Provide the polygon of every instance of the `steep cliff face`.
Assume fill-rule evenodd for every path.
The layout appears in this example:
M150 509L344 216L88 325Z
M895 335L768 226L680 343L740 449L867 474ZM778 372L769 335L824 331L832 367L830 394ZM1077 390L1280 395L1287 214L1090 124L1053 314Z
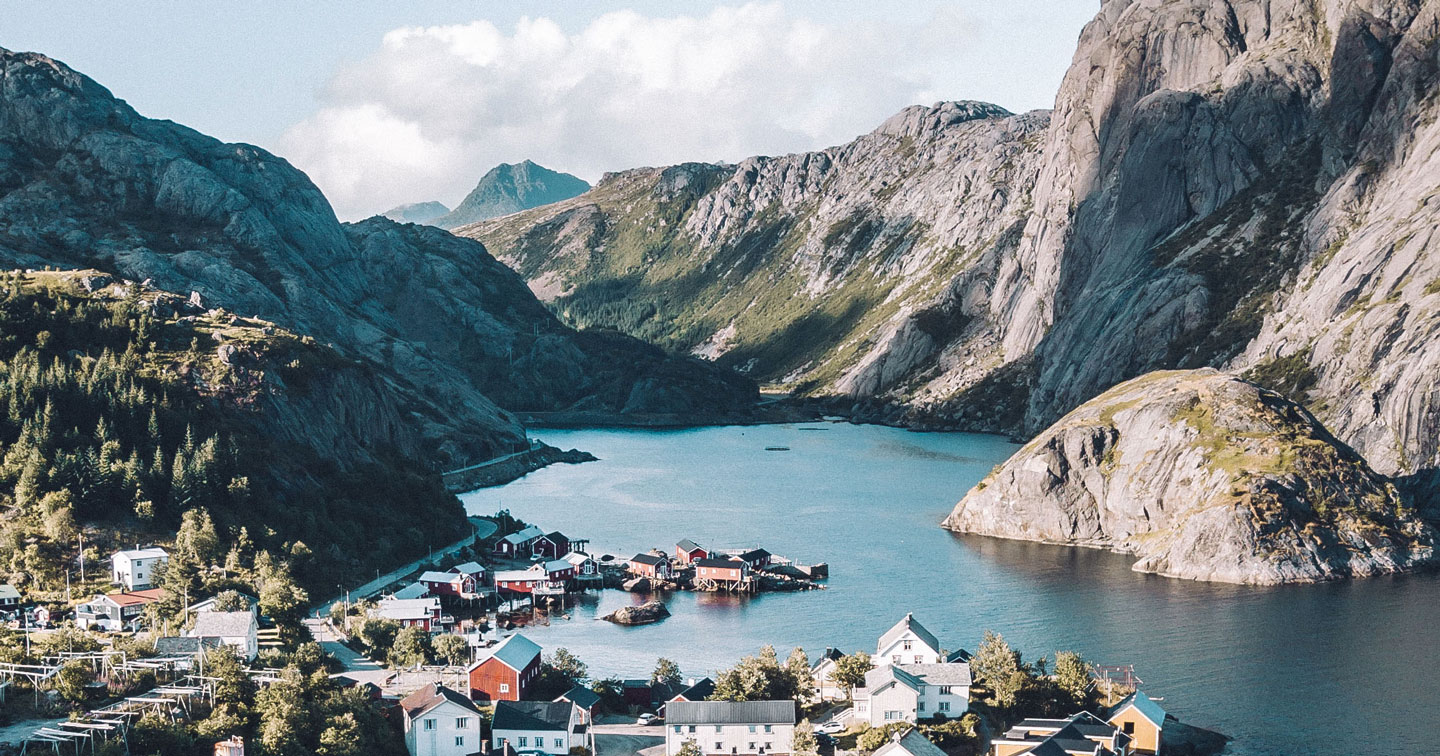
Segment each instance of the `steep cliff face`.
M694 352L760 379L820 392L869 397L934 372L937 362L974 377L993 367L993 325L984 318L988 287L1006 250L1013 248L1028 207L1046 114L1014 115L982 103L945 103L907 109L855 142L820 152L747 160L736 166L689 164L660 169L643 169L607 176L593 191L569 201L456 231L486 241L529 280L533 290L572 323L612 325L672 349Z
M394 390L385 401L418 425L437 464L487 458L523 443L523 430L508 409L561 410L577 405L603 412L644 412L647 405L628 402L634 392L650 397L647 378L680 373L690 384L674 390L698 408L717 411L742 409L754 391L743 379L691 361L675 360L632 340L576 333L552 318L511 271L494 261L479 244L432 229L376 219L342 226L314 184L287 163L254 147L222 143L175 124L145 119L91 80L44 56L0 51L0 264L24 267L95 267L181 295L196 291L202 305L263 318L333 344L349 357L364 359L383 370Z
M1125 382L1082 405L1037 436L964 497L944 524L953 531L1110 549L1138 556L1135 570L1191 579L1258 584L1314 581L1404 570L1434 561L1436 534L1383 476L1376 474L1358 455L1332 437L1309 412L1274 393L1215 370L1156 372Z
M590 185L582 179L569 174L553 171L526 160L517 164L500 164L485 174L474 188L454 210L425 221L429 224L449 229L569 199L590 190Z
M825 152L747 160L739 166L681 166L621 174L572 202L458 230L486 241L571 322L606 322L673 348L690 350L809 395L842 397L864 416L920 425L1032 434L1119 381L1159 368L1212 366L1242 372L1303 402L1386 474L1422 474L1440 467L1440 372L1431 343L1440 324L1440 266L1435 228L1440 146L1440 3L1430 0L1107 0L1082 35L1052 112L1008 117L990 105L957 104L907 110L873 134Z

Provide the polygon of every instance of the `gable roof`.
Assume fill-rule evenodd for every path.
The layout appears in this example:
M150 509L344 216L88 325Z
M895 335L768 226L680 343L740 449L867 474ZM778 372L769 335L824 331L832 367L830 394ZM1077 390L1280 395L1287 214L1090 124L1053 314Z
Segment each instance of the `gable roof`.
M0 599L20 599L20 592L10 584L0 584Z
M453 703L479 715L479 711L475 704L463 695L442 685L434 683L429 684L400 700L399 704L408 719L412 719L425 713L445 702Z
M544 569L547 573L573 569L575 565L563 558L546 561L544 564Z
M833 662L843 658L845 654L840 649L832 647L827 647L822 655L818 657L811 665L812 672L827 662Z
M918 664L898 665L899 669L912 675L929 685L946 686L970 686L972 682L972 672L968 663L936 663L934 664Z
M577 567L588 561L594 561L589 555L580 552L572 551L566 554L562 559L572 565Z
M129 560L157 558L164 558L169 556L164 549L157 547L146 547L146 548L117 551L112 556L112 561L117 558Z
M912 756L945 756L944 751L922 735L913 726L902 734L897 733L882 746L874 751L872 756L901 756L905 754Z
M506 536L500 540L516 545L522 545L544 535L542 531L537 527L533 526L529 526L517 532Z
M200 653L202 649L217 648L224 643L219 637L172 637L155 638L154 649L158 656L168 656L194 655Z
M880 653L908 632L914 635L929 646L933 650L938 651L940 647L938 639L916 620L911 613L907 613L904 617L881 636L877 644L877 653Z
M566 700L583 709L588 710L594 707L600 700L600 696L589 688L577 684L568 691L560 696L557 700Z
M673 697L682 697L689 701L702 701L707 699L714 693L716 685L713 679L706 677L681 690Z
M538 565L522 570L509 570L497 571L494 576L496 582L530 582L548 579L544 569Z
M418 581L422 582L439 583L449 584L462 577L462 575L454 572L426 571L419 576Z
M468 561L468 562L451 567L449 572L460 574L472 575L482 573L487 569L475 561Z
M913 674L895 665L888 665L867 671L865 678L865 686L870 696L876 693L892 684L901 684L918 693L924 684L922 680Z
M574 705L568 701L514 701L502 700L496 702L493 717L492 730L523 731L564 731L568 729Z
M377 610L381 617L400 620L429 618L433 616L434 611L439 609L440 605L439 599L434 597L424 598L405 599L391 598L381 600L377 605Z
M754 560L768 558L773 555L764 548L757 548L745 552L739 555L740 558L748 562Z
M570 539L564 535L564 534L557 530L558 531L551 531L544 536L553 543L557 543L562 540L568 543Z
M795 701L791 700L778 701L748 701L742 702L720 701L675 701L666 706L666 722L671 725L682 724L776 724L793 725L796 721Z
M248 610L239 612L203 612L198 614L195 625L190 634L194 637L216 636L221 637L244 637L253 634L257 628L255 615Z
M391 598L401 600L424 598L428 593L428 588L421 583L417 582L408 585L393 593Z
M541 653L541 647L521 634L518 633L507 638L497 646L489 650L488 654L471 665L469 669L473 669L493 658L518 672L522 671L532 663Z
M748 563L738 559L730 558L707 557L696 560L692 563L698 566L711 568L734 569L749 568Z
M655 555L653 554L646 553L642 554L638 554L629 561L636 562L653 566L657 566L662 563L668 563L668 558Z
M1133 706L1145 718L1158 727L1162 727L1167 713L1161 706L1142 691L1136 690L1135 692L1123 699L1114 707L1110 711L1110 719L1114 717L1125 709Z
M687 538L679 541L676 545L680 550L688 553L697 550L708 551L693 541Z

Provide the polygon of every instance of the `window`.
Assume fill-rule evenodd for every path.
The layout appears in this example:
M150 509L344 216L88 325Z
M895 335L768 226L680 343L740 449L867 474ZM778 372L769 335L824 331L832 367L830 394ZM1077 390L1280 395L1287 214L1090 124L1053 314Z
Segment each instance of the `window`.
M556 738L553 740L555 748L563 748L563 740L560 738Z
M902 649L907 651L912 650L913 642L910 640L903 641Z
M454 745L459 746L464 746L465 737L461 736L456 736Z
M424 719L423 722L423 730L430 731L436 729L436 719Z
M939 711L944 712L950 711L950 702L941 701L943 702L939 702L938 707Z
M679 734L682 730L682 729L681 725L674 725L673 728L673 732Z
M919 701L916 709L920 712L925 712L925 704L923 701Z
M717 753L723 751L723 744L718 741L715 744L715 750Z
M528 744L528 737L524 736L520 736L518 739L518 743L519 747L526 747Z
M455 719L455 725L456 729L468 729L469 725L469 718L465 717L461 717Z
M901 656L897 654L891 656L892 663L897 664L901 664Z
M1123 732L1128 735L1134 735L1134 722L1124 722L1123 725Z
M772 746L772 742L768 742L764 743L764 749L768 751L769 750L771 750Z
M751 733L753 733L757 732L757 726L755 725L749 725L747 730ZM753 749L753 744L752 747Z
M501 683L499 686L499 693L510 693L510 686L506 683Z
M720 734L723 730L721 725L715 725L715 732Z
M914 658L914 663L919 664L924 663L923 661L924 657L920 655L916 655Z
M688 733L692 733L696 732L696 726L694 725L689 725L688 728Z
M949 695L953 693L953 686L940 686L939 691L940 695Z
M757 750L756 749L756 743L752 741L753 742L749 742L748 746L748 750L753 751Z
M768 724L764 726L764 732L768 734L768 733L772 733L773 731L772 725Z
M887 710L884 714L884 719L887 721L896 721L902 719L901 712L893 710Z

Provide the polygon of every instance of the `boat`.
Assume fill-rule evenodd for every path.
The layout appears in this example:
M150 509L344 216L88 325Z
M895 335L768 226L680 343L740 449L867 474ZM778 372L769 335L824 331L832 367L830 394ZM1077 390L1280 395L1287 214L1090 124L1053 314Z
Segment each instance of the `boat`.
M785 446L768 446L764 448L767 451L789 451L791 447Z

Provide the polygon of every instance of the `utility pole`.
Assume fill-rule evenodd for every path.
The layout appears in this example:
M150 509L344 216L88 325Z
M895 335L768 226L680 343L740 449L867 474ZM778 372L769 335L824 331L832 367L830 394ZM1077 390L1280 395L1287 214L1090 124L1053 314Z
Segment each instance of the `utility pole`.
M79 544L79 554L80 576L82 584L85 583L85 558L83 542L83 533L78 534Z

